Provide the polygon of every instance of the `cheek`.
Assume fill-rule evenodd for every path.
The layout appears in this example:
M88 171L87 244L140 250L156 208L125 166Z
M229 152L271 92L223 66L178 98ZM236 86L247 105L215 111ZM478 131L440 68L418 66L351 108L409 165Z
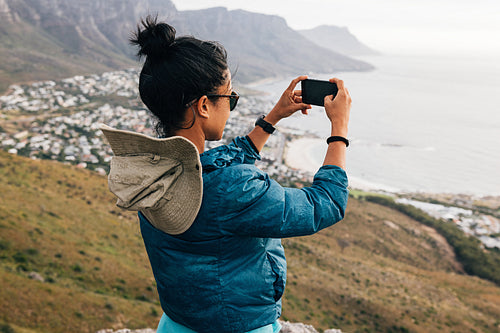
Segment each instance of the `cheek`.
M220 135L222 135L222 133L223 133L227 122L229 118L229 110L226 115L225 113L223 117L221 117L220 126Z
M224 119L224 127L225 127L230 116L230 115L229 111L228 111Z

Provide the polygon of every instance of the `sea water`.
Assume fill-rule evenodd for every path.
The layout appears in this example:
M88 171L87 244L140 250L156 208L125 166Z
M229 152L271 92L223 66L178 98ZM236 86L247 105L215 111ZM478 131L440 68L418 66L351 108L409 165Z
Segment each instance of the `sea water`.
M349 136L351 143L348 149L347 166L349 176L385 188L400 191L450 192L483 195L500 195L500 62L493 58L401 56L378 56L362 58L375 66L376 70L369 72L348 72L323 75L309 75L310 78L325 79L334 76L343 79L353 101L350 117ZM303 129L326 139L330 133L330 126L322 108L314 107L308 116L297 114L282 121L281 125ZM290 82L290 78L282 81L258 85L258 89L271 93L270 98L277 99ZM326 143L310 146L310 153L321 165L326 149Z

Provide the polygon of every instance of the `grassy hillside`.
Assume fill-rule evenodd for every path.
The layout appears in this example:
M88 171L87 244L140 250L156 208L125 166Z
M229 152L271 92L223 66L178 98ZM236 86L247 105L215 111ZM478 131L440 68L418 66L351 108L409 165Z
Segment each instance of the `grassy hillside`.
M319 328L339 327L345 332L498 332L500 323L500 288L493 283L463 274L463 270L457 262L452 249L435 230L421 224L394 210L371 203L350 199L346 220L313 236L295 239L284 240L287 250L289 273L287 289L284 302L284 318L309 323Z
M114 199L107 189L106 179L90 172L47 161L34 161L9 155L2 152L0 156L0 189L2 196L0 203L0 303L0 320L14 325L31 327L39 332L93 332L99 329L127 327L131 328L152 327L156 324L161 313L157 299L155 285L134 214L122 215L114 205ZM28 278L30 272L37 272L45 279L44 283Z
M114 197L108 192L106 179L91 172L49 161L34 161L0 152L0 286L0 327L11 327L16 332L90 332L105 328L132 328L155 327L161 313L153 278L140 235L135 215L121 211L114 206ZM351 198L347 218L337 225L314 236L283 240L289 264L288 281L283 304L283 319L311 324L320 330L336 327L348 332L498 332L500 313L500 288L490 282L466 275L456 260L452 249L436 231L390 208ZM28 277L36 271L45 282Z

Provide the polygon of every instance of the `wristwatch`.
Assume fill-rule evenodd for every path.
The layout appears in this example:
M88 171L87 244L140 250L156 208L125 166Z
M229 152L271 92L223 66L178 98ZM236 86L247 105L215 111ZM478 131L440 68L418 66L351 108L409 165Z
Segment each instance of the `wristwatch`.
M255 125L255 126L259 126L267 133L271 134L275 131L275 127L268 122L264 120L265 116L266 115L262 115L256 120Z

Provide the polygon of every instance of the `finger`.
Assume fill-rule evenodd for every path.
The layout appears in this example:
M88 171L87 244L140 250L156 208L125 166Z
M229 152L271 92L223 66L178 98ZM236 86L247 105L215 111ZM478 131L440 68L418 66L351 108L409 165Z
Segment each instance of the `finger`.
M309 109L313 108L312 107L310 104L300 103L295 106L295 109L296 111L301 110L302 112L303 113Z
M301 96L294 96L294 102L297 103L302 103L303 100Z
M350 98L350 94L348 89L345 87L344 88L344 92L347 97Z
M347 98L350 104L352 101L352 99L347 88L345 88Z
M339 90L343 90L345 89L344 82L341 80L337 78L331 78L329 81L333 83L337 83L336 84Z
M292 91L293 91L298 83L299 82L303 80L307 79L307 75L303 75L298 77L293 80L292 81L287 89L287 90Z
M334 97L333 99L333 95L326 95L324 98L324 104L326 104L332 101L333 101Z
M307 115L308 115L308 110L307 109L303 109L302 111L301 109L302 114Z
M302 92L302 90L294 90L293 94L296 96L301 96Z

